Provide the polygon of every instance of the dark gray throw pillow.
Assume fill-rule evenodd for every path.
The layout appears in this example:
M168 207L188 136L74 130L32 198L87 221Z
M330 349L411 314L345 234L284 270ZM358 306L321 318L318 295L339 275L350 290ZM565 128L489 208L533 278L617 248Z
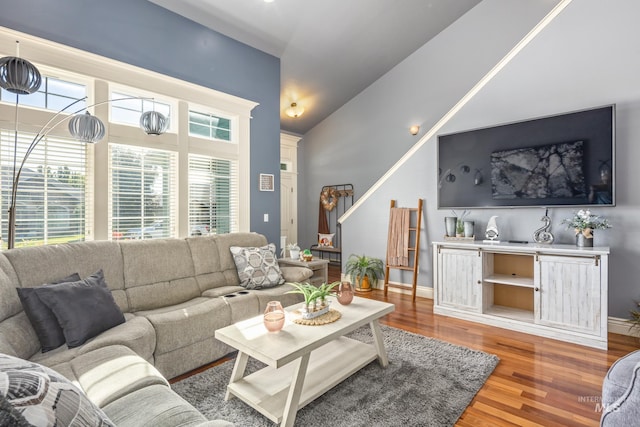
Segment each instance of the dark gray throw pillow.
M16 288L25 312L31 323L41 344L42 351L43 353L57 348L65 343L65 339L63 331L54 314L48 306L42 302L36 293L36 288ZM50 286L62 283L82 280L77 272L69 276L51 283L43 286Z
M79 281L36 288L37 295L53 312L62 328L67 345L71 348L79 346L104 331L125 322L125 318L115 301L104 279L103 270L99 271L88 277Z

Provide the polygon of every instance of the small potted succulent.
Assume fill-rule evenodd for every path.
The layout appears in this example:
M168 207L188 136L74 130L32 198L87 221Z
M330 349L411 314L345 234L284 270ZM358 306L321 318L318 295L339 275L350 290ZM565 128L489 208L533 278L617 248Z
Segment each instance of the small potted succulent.
M289 255L291 259L295 259L295 260L299 259L300 255L300 248L297 243L288 243L286 247L289 252Z

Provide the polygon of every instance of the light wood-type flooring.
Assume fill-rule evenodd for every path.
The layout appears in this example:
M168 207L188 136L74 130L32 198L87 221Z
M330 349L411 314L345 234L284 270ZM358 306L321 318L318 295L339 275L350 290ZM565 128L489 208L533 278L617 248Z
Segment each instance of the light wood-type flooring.
M433 300L418 297L414 304L410 296L390 291L387 298L380 289L367 293L358 293L359 296L390 302L396 305L395 311L381 319L381 323L394 327L494 354L500 358L500 363L463 414L456 425L461 427L534 426L599 426L602 381L610 365L619 357L640 348L640 342L638 338L609 333L609 346L607 351L582 346L433 314ZM339 267L330 266L329 280L339 280ZM219 361L173 380L178 380L211 367Z

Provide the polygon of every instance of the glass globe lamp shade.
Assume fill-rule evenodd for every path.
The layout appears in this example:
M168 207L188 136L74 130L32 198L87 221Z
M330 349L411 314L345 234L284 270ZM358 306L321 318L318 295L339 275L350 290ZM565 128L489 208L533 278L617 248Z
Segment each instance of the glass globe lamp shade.
M292 118L296 118L301 116L304 112L305 110L302 106L298 105L295 101L285 110L286 115Z
M143 131L149 135L159 135L163 134L166 130L168 126L168 120L163 114L156 111L147 111L142 114L140 118L140 126L143 130Z
M26 60L18 57L0 57L0 87L12 93L20 95L27 95L36 92L40 87L42 80L40 72L33 64Z
M74 138L86 143L97 143L105 136L105 127L99 118L92 116L88 111L84 114L79 114L73 117L69 122L69 131Z

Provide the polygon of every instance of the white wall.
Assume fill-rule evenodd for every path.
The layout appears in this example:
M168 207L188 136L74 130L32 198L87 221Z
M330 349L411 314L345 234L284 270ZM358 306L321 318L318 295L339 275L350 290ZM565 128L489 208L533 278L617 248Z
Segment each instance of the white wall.
M611 246L609 293L609 316L626 317L640 296L640 220L638 183L640 154L640 57L640 29L636 21L640 13L640 3L635 0L575 0L489 84L438 133L443 134L609 104L617 103L616 207L592 209L611 219L614 229L596 231L596 246ZM306 188L300 199L311 208L300 217L307 217L309 223L301 231L301 235L313 240L317 221L317 194L321 185L339 182L354 182L359 198L414 142L407 130L413 119L421 122L421 136L528 31L555 5L556 1L516 2L505 0L486 0L306 135L303 141ZM432 138L364 203L343 225L343 250L345 254L362 253L385 258L389 199L397 199L402 206L415 205L418 196L425 199L425 230L420 258L419 286L431 286L430 241L442 239L443 219L450 212L436 210L436 138ZM470 219L475 219L477 233L482 233L490 215L499 215L498 224L505 239L531 240L532 233L541 226L542 208L471 210ZM573 233L559 224L562 219L571 216L572 208L552 208L550 214L557 243L573 243ZM373 160L374 166L360 165L353 156L361 151L363 160ZM391 277L406 282L410 279Z

